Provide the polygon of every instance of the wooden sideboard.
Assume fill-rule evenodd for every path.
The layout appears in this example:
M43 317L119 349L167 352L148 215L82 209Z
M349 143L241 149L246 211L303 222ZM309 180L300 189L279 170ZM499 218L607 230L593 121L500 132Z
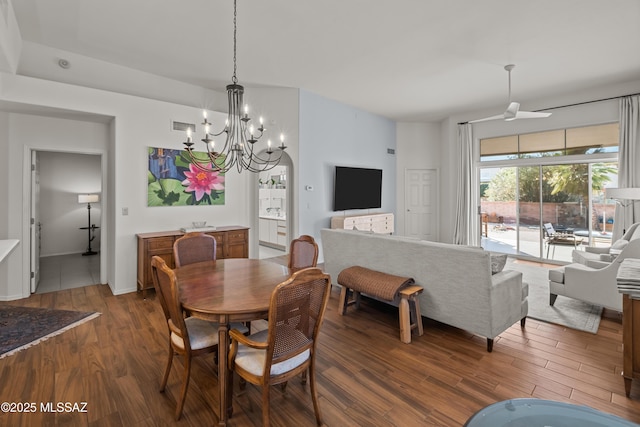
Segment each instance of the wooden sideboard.
M626 397L630 396L632 380L640 378L640 300L632 299L629 295L625 294L623 296L623 374Z
M186 233L178 230L170 231L142 233L136 235L138 240L138 246L137 285L138 291L143 291L143 296L146 290L154 287L151 275L151 269L150 264L152 256L157 255L164 259L164 260L170 268L175 268L173 253L173 245L174 241ZM217 244L217 251L216 258L220 259L229 258L248 258L248 227L234 226L224 226L205 233L211 235L216 238Z
M392 234L394 231L394 215L391 213L383 213L379 214L358 215L344 216L335 216L331 218L331 229L345 229L352 230L356 229L360 231L371 231L375 233L388 234Z

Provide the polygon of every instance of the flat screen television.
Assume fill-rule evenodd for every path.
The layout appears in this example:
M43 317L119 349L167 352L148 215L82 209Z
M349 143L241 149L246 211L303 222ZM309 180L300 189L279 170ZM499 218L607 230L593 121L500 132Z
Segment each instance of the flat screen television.
M381 208L382 179L382 170L375 169L335 166L334 196L334 211L358 209Z

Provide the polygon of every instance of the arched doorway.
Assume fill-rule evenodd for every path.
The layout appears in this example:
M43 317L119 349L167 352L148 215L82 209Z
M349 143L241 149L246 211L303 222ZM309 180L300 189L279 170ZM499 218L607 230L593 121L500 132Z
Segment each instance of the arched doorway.
M258 174L258 187L257 213L259 258L269 258L286 255L292 238L293 208L293 186L292 161L287 153L283 152L280 163L272 169Z

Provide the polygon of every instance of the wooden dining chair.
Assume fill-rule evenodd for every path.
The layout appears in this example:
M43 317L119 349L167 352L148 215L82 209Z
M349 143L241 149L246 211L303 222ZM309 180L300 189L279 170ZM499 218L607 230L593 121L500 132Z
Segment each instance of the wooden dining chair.
M318 246L313 237L308 235L302 235L299 237L291 241L290 246L288 268L293 272L306 268L317 266L318 252Z
M216 260L217 244L215 237L201 232L190 232L179 238L174 242L173 251L176 268L199 262ZM242 330L247 336L251 327L250 322L235 322L230 325Z
M171 369L174 355L182 355L184 359L183 384L176 408L175 416L176 422L181 416L190 378L191 362L193 356L217 353L218 345L218 325L194 317L184 318L179 296L179 291L174 271L167 266L163 259L157 256L153 256L151 262L152 276L156 292L158 296L166 318L169 335L169 353L166 367L159 392L164 392Z
M201 232L189 232L175 241L173 247L173 254L176 267L179 267L190 264L204 261L215 260L216 258L217 243L215 237Z
M271 385L281 384L305 371L309 373L310 387L317 424L322 424L315 379L315 362L318 336L329 297L331 280L329 275L316 268L308 268L295 273L287 280L279 284L274 290L271 296L268 317L268 328L247 337L237 330L230 330L231 344L229 359L230 381L229 396L232 396L233 380L233 372L248 382L262 387L262 404L263 426L268 426L270 418L270 391Z

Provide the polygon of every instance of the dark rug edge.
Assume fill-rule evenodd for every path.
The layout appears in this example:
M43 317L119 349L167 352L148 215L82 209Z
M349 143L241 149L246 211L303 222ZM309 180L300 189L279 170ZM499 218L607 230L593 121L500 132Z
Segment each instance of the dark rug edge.
M96 318L103 313L97 312L86 312L85 316L63 327L41 337L40 337L0 354L0 359L8 357L28 348L34 346L51 338L61 334L78 326L91 320Z

